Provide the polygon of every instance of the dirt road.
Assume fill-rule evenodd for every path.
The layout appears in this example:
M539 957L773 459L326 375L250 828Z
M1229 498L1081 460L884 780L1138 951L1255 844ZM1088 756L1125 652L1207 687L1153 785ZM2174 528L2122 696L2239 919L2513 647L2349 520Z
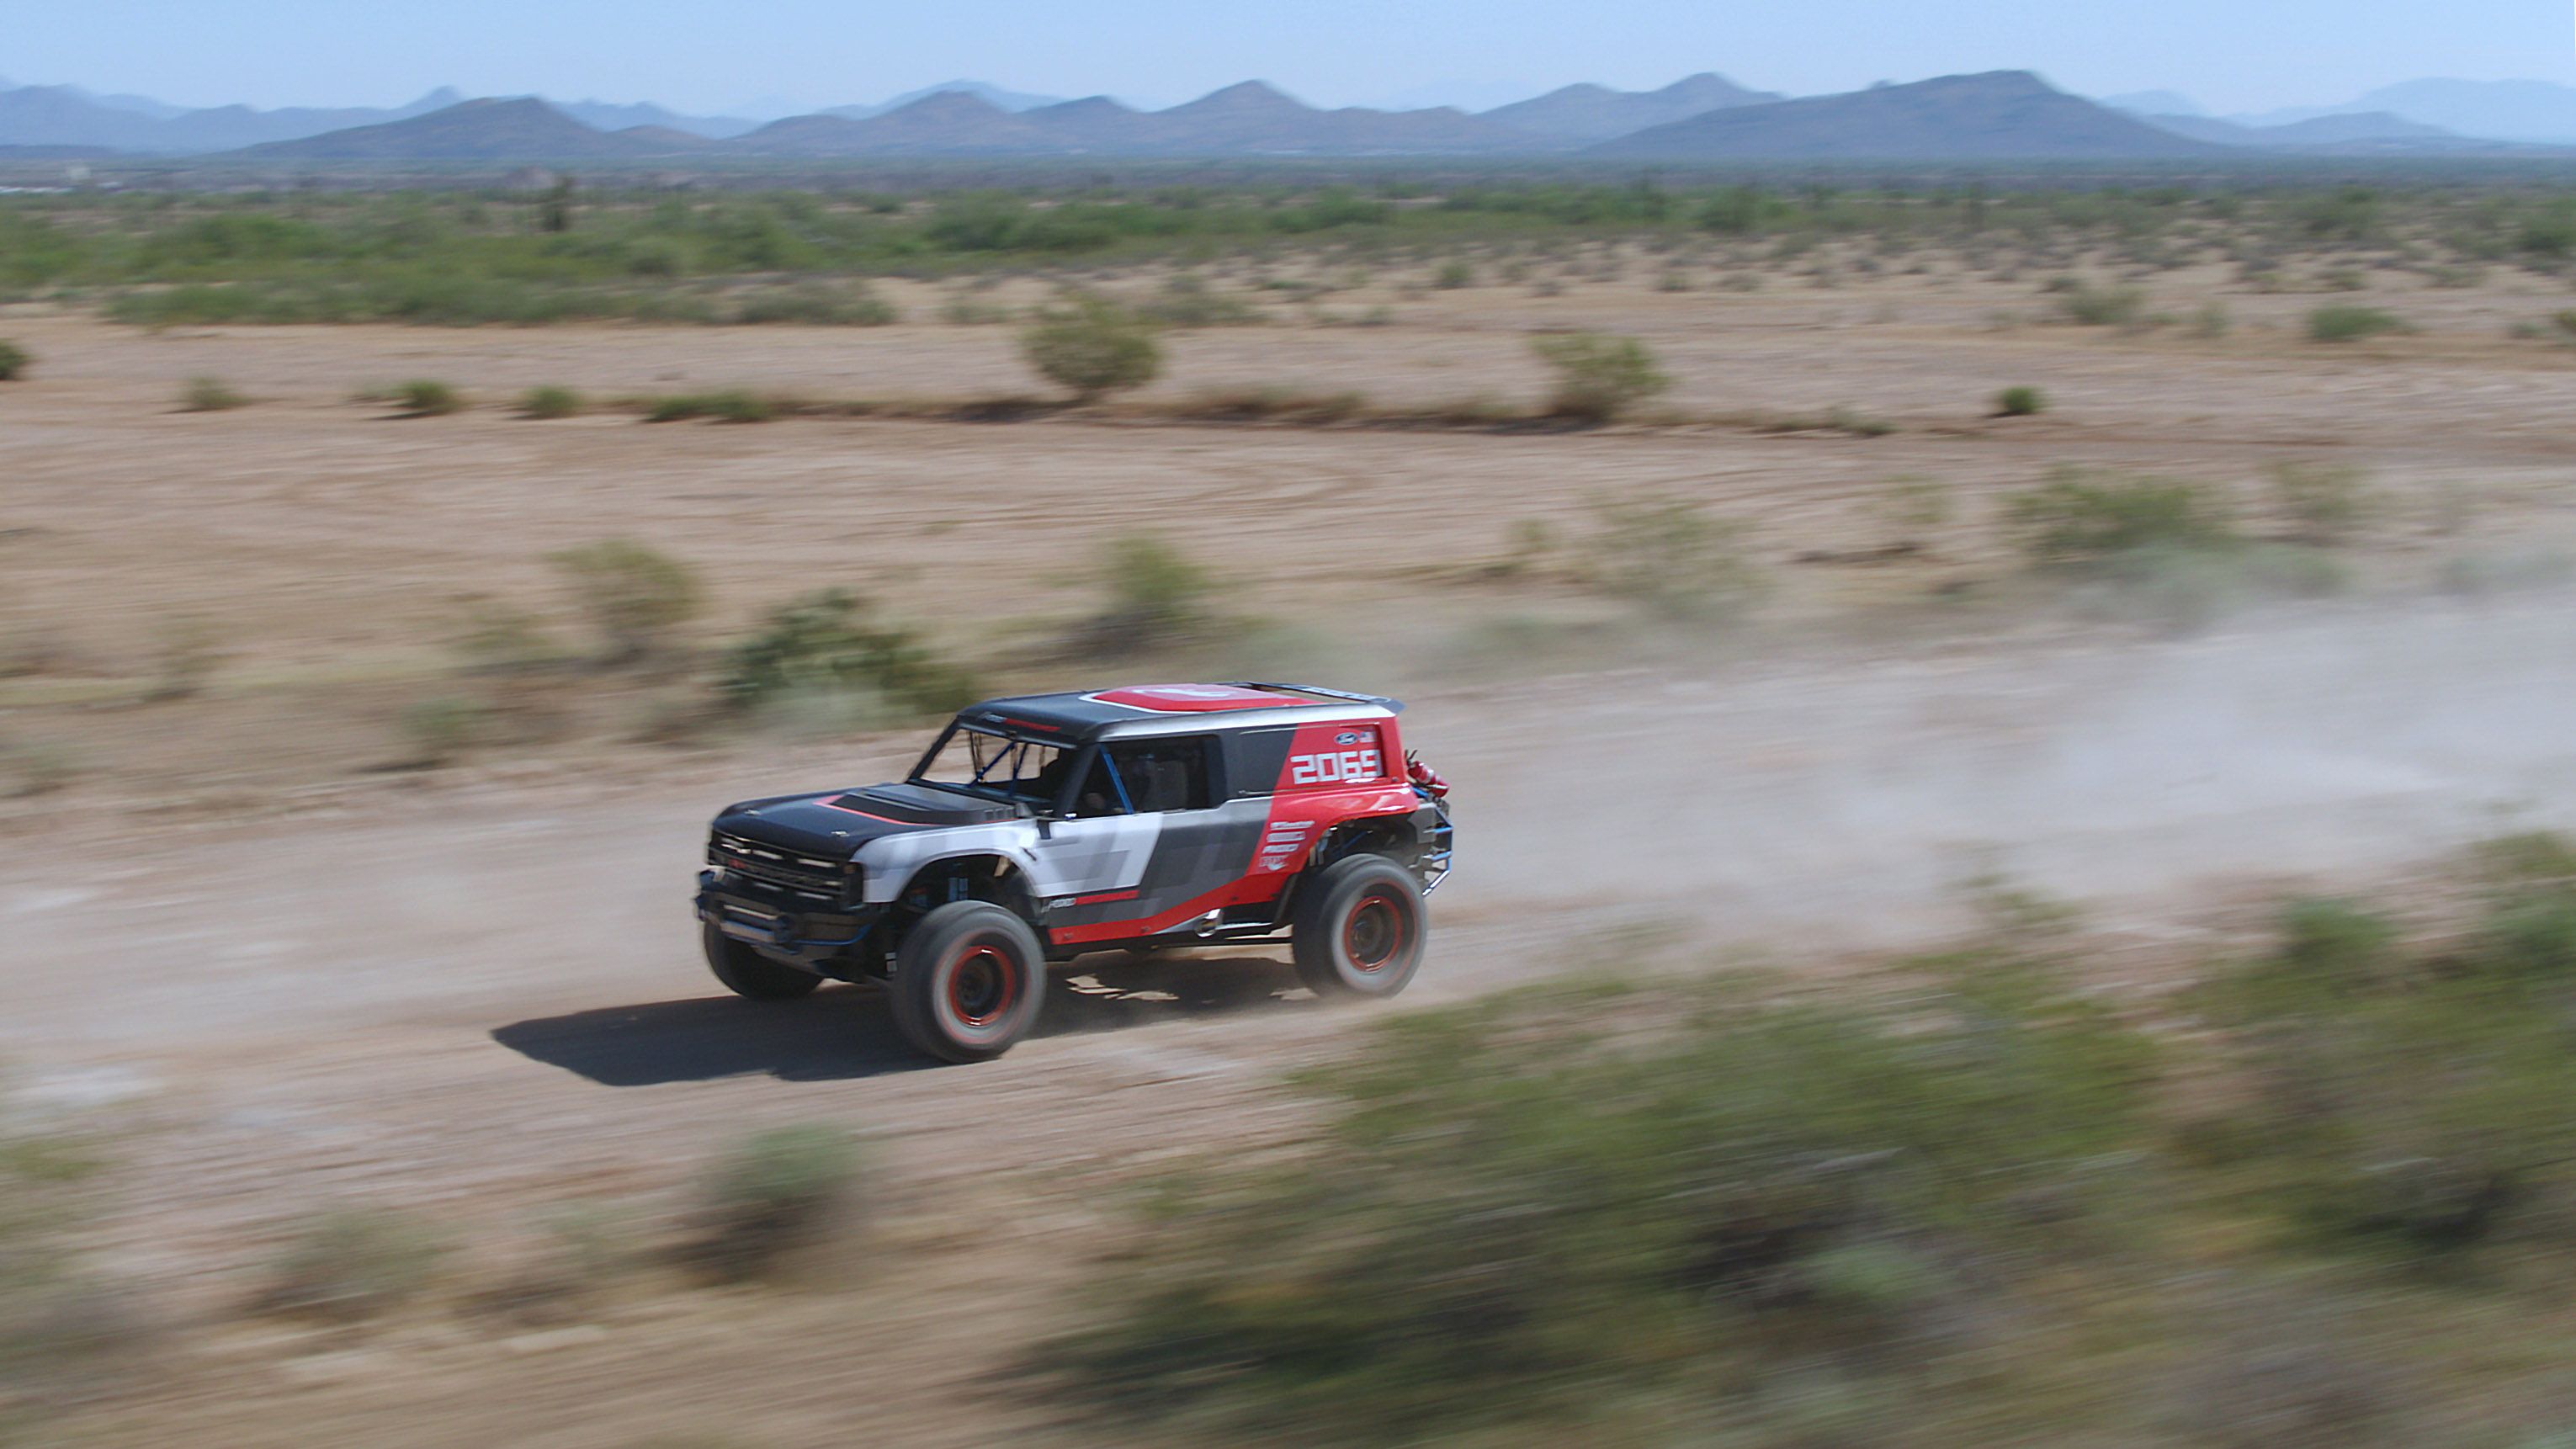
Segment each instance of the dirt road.
M463 785L384 790L364 808L258 826L135 831L120 848L18 853L0 876L12 968L0 976L0 1045L40 1099L156 1099L189 1124L146 1145L137 1169L152 1256L218 1270L241 1229L336 1194L366 1192L495 1211L592 1180L651 1182L757 1124L815 1113L942 1144L926 1158L1047 1171L1110 1146L1091 1130L1111 1108L1176 1146L1227 1126L1179 1127L1218 1082L1244 1090L1334 1047L1360 1019L1304 1003L1280 963L1127 966L1082 972L1055 995L1041 1039L989 1068L915 1070L866 993L838 992L783 1010L718 999L696 958L685 904L705 815L728 796L893 772L904 741L848 759L810 746L779 759L739 757L605 792L594 781L483 792ZM2193 639L2122 646L1769 660L1686 673L1628 672L1430 696L1408 717L1412 735L1461 786L1462 869L1436 900L1441 940L1410 1005L1420 1009L1583 958L1619 922L1685 922L1705 947L1810 955L1920 941L1959 926L1958 880L1994 867L2144 926L2217 882L2240 894L2404 862L2511 824L2563 823L2576 790L2576 743L2561 726L2576 684L2576 619L2551 604L2501 609L2446 605L2397 617L2360 606L2271 619Z

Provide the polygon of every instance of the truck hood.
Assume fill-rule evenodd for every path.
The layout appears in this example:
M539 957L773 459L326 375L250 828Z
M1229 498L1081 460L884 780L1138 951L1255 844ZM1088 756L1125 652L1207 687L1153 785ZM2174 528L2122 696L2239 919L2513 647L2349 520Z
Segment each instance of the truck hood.
M1009 820L1017 815L1011 807L954 792L901 783L890 783L852 790L837 790L740 802L725 808L713 822L717 830L819 856L848 859L866 842L889 835Z

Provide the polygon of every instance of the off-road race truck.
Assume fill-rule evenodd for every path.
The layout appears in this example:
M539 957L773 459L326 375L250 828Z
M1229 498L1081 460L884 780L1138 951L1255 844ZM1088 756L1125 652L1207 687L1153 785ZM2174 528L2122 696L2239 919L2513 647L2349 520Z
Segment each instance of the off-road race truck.
M1094 951L1288 941L1298 977L1318 995L1389 997L1407 985L1423 958L1426 896L1449 871L1453 844L1445 781L1403 751L1395 700L1284 683L1150 685L990 700L959 712L903 782L739 802L716 816L695 903L705 955L716 977L736 994L765 1001L802 997L826 979L882 982L900 1031L924 1053L955 1062L994 1058L1026 1035L1039 1015L1051 963Z

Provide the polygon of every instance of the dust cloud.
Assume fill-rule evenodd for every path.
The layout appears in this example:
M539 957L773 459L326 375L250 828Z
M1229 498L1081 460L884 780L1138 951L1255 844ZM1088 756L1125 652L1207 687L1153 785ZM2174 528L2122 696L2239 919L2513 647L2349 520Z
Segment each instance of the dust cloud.
M2494 605L2408 603L2249 619L2197 637L1863 659L1780 659L1697 676L1649 671L1428 704L1409 723L1460 785L1461 857L1455 903L1602 904L1702 921L1717 939L1736 944L1898 945L1960 924L1962 879L1990 870L2070 900L2144 908L2217 883L2278 879L2287 889L2421 859L2499 829L2566 824L2576 753L2566 722L2576 701L2576 618L2554 597Z

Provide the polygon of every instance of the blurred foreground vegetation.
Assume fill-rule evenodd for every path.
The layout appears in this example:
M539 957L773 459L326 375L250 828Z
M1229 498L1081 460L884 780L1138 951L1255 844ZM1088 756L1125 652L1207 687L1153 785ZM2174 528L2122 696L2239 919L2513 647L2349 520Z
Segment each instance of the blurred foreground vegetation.
M2352 902L2307 901L2286 910L2278 947L2161 1001L2113 1006L2036 912L2014 938L1822 990L1783 980L1566 983L1391 1023L1346 1063L1310 1075L1331 1119L1315 1139L1257 1167L1212 1164L1151 1200L1150 1239L1099 1277L1099 1317L1054 1350L1067 1390L1115 1422L1158 1425L1178 1439L1308 1443L1959 1445L2000 1443L2535 1446L2576 1422L2566 1300L2576 1267L2576 854L2557 839L2527 836L2487 849L2475 920L2421 941Z

